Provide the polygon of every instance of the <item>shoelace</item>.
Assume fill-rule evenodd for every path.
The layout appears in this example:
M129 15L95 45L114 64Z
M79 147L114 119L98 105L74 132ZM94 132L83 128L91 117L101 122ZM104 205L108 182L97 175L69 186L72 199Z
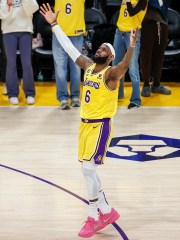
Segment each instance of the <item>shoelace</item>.
M93 220L89 219L85 221L84 224L84 225L83 229L90 226L93 226L94 222Z

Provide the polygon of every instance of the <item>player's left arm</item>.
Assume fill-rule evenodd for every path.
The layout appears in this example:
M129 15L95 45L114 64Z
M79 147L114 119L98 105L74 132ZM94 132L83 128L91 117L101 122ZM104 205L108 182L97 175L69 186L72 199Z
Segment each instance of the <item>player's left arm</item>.
M107 86L108 86L112 89L115 89L120 78L125 74L129 67L131 62L132 56L133 58L134 48L135 48L138 31L138 28L136 28L132 30L130 36L130 44L124 57L123 60L109 70L106 82Z

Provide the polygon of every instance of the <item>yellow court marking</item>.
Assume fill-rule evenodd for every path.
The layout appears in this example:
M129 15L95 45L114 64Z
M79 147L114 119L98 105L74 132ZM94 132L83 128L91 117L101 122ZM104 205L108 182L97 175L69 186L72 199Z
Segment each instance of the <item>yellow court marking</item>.
M153 94L149 97L145 98L146 97L142 97L142 106L170 106L175 107L180 106L180 83L175 82L167 83L168 82L162 84L172 90L172 95ZM36 89L36 102L33 106L59 106L59 102L56 98L56 86L55 82L37 82L35 83ZM131 93L132 89L131 84L130 82L126 82L125 85L125 98L118 102L118 106L128 106ZM11 105L8 100L7 96L1 94L2 90L2 83L0 83L0 106L11 106ZM26 101L24 93L22 89L22 85L20 83L20 87L19 102L20 102L19 106L27 106ZM81 91L82 89L82 83L81 85ZM141 82L141 86L142 88L142 84ZM69 82L68 85L69 87Z

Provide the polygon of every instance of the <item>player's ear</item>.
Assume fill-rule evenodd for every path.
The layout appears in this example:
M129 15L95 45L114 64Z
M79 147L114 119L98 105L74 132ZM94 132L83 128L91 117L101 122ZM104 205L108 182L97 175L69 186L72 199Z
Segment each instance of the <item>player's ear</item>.
M111 55L109 55L109 59L111 62L114 58L114 57L111 53Z

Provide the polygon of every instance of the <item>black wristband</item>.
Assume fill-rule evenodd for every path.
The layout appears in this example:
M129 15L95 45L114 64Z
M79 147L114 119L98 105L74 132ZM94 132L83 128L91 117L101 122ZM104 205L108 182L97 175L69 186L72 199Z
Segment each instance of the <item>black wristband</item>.
M51 24L51 27L55 27L53 26L57 25L57 22L55 22Z

